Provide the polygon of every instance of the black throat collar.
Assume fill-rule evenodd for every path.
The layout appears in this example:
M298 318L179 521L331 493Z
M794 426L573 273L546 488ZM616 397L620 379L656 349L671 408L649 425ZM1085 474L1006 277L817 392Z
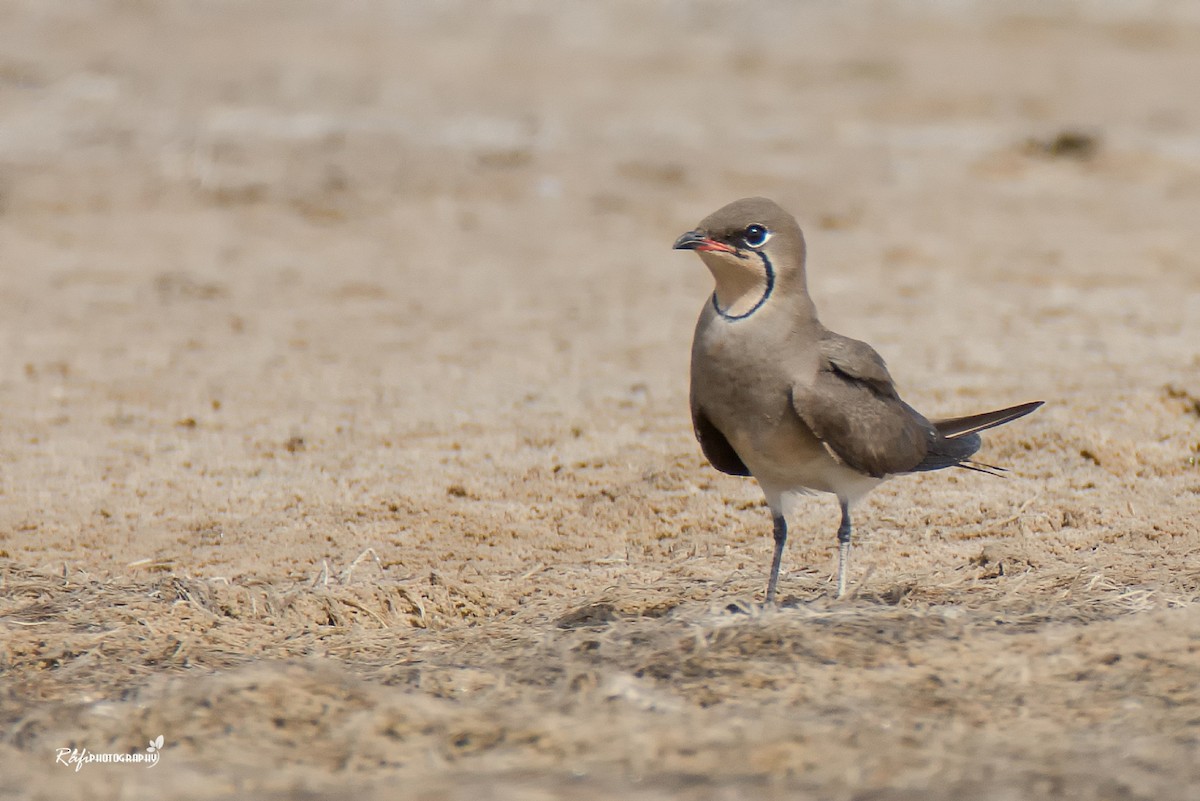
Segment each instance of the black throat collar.
M766 285L762 295L750 309L741 314L733 315L722 309L719 305L715 290L711 299L714 310L724 319L728 321L738 321L748 318L760 309L772 294L776 278L773 266L766 254L760 251L755 251L763 263L766 277Z

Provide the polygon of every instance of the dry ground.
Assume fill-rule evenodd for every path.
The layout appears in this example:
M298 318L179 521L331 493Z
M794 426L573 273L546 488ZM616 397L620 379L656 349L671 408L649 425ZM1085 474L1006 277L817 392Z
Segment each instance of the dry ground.
M618 2L612 4L3 0L0 20L0 798L449 798L1189 799L1200 797L1200 19L1191 2L1124 5L1103 2L886 4ZM1014 468L1009 481L959 471L897 480L876 491L859 513L853 599L830 600L836 506L816 497L801 511L785 561L784 609L762 610L770 522L753 484L712 472L692 440L686 406L686 349L710 280L694 256L669 251L672 240L719 204L750 193L779 198L808 228L812 288L827 325L877 345L914 406L945 415L1043 397L1045 409L990 436L982 458ZM160 733L165 743L157 766L55 765L57 747L140 753Z

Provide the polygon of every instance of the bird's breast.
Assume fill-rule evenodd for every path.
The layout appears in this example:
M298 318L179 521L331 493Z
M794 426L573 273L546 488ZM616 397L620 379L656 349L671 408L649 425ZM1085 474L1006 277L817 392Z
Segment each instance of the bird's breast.
M766 318L730 322L715 316L702 314L697 326L692 355L692 399L729 442L755 478L766 486L842 493L848 480L858 475L841 464L802 421L792 406L792 387L799 382L810 382L818 367L818 354L790 327Z

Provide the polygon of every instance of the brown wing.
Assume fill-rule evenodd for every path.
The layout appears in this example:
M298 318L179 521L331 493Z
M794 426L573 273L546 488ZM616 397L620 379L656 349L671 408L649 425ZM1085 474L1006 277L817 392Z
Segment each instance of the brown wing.
M738 476L751 476L750 472L727 439L698 406L693 405L692 410L694 433L701 446L703 452L712 466L721 472Z
M851 379L864 383L882 396L898 399L898 394L882 357L867 343L828 332L818 345L819 353L829 367Z
M853 469L875 477L910 471L922 462L938 433L928 421L900 399L882 358L866 343L829 333L818 345L821 360L815 379L810 383L796 383L792 389L792 406L803 421L834 455Z

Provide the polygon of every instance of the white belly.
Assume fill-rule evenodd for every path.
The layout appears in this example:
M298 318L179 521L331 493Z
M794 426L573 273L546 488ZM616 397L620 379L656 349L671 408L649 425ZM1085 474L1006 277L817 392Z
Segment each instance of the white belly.
M776 430L776 439L772 442L761 441L751 442L736 434L732 443L763 490L769 506L775 514L782 513L783 495L787 493L829 492L853 505L883 480L859 472L839 462L826 448L805 432L799 437L786 426Z

